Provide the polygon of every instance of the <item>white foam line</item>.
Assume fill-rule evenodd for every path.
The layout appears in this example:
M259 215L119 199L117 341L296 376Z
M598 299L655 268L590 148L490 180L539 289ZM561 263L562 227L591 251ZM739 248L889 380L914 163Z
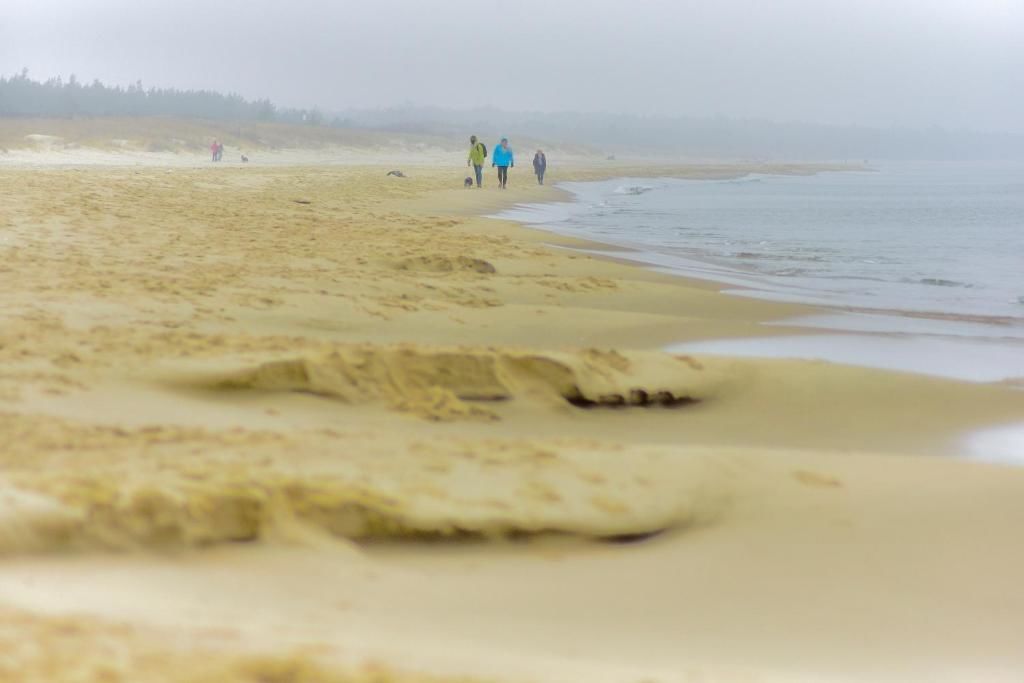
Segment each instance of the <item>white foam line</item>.
M722 340L679 344L668 347L669 352L706 353L751 357L813 359L858 366L916 373L975 382L994 382L1024 377L1024 344L1012 342L997 342L916 336L897 337L835 334Z
M804 316L765 323L767 326L798 327L836 331L864 332L898 334L910 334L965 338L983 338L993 340L1024 340L1024 324L997 324L969 321L905 316L898 313L886 314L843 312L844 313Z
M976 432L968 435L964 442L967 458L976 461L1020 466L1024 466L1024 422L1016 424L1008 425Z

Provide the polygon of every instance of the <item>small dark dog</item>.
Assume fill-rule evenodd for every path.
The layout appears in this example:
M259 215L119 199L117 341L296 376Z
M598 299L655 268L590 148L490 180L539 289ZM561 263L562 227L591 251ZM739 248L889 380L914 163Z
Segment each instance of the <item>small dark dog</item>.
M246 155L242 154L241 157L241 162L243 163L247 163L249 162L249 158Z
M467 188L471 188L473 185L474 180L470 177L466 177L464 180L464 187Z

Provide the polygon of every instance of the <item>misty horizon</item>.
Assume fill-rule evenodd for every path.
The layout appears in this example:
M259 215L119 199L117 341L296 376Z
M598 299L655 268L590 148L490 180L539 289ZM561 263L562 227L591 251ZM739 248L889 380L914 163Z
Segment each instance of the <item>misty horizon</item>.
M749 119L676 117L568 112L517 112L488 107L458 110L447 108L406 106L333 112L279 107L269 100L246 100L239 95L147 87L140 81L125 87L83 82L74 77L34 81L24 71L16 77L0 77L0 119L86 119L118 117L154 117L226 123L283 123L318 129L352 129L410 134L447 147L471 132L495 135L497 131L534 144L565 146L593 154L641 154L649 157L672 158L767 159L848 161L863 159L916 160L1024 160L1024 135L950 131L935 127L923 130L777 122ZM164 140L147 139L146 148L175 149L185 143L173 135ZM339 139L334 133L322 133L320 140Z
M211 8L196 0L178 2L110 0L13 0L0 27L0 73L17 74L24 66L36 78L76 74L82 82L135 83L171 88L236 92L249 99L268 98L280 106L336 112L436 107L455 110L486 108L522 113L585 113L672 118L715 118L823 125L1024 133L1024 7L1010 0L913 0L851 3L786 0L770 7L748 0L715 3L650 0L630 5L601 0L556 3L527 0L512 11L497 3L457 0L430 7L404 0L386 0L371 7L320 0L221 2Z
M893 124L886 126L853 123L847 124L821 122L797 119L777 119L768 117L736 116L721 112L699 115L644 114L625 111L568 109L556 110L537 110L506 108L489 105L464 106L460 107L423 104L412 101L375 106L332 109L315 104L308 106L299 106L267 98L254 97L229 87L221 90L179 87L150 83L143 78L137 78L125 83L110 83L97 78L88 78L76 73L39 76L28 71L28 78L34 82L45 83L56 80L67 84L73 78L79 85L88 86L97 82L108 88L132 89L141 84L144 91L179 90L183 92L205 93L241 98L248 103L269 102L282 110L316 112L326 120L357 117L360 122L374 128L394 116L426 114L432 116L440 116L449 113L472 115L496 114L523 117L538 117L591 116L625 120L658 121L725 122L846 129L883 130L908 132L937 131L945 133L1006 135L1016 137L1024 134L1009 130L987 130L933 124L916 126ZM13 73L0 73L0 78L12 78L26 72L27 66ZM375 116L383 117L373 124L362 119Z

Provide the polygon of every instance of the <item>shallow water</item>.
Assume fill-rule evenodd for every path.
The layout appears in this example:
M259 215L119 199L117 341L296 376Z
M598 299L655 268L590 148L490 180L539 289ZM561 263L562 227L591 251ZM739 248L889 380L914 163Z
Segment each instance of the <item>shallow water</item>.
M825 173L813 176L750 176L734 180L633 179L561 185L575 195L575 203L520 206L502 217L634 250L627 257L667 270L742 286L748 295L845 307L974 316L1024 326L1024 165L927 164L884 167L876 172Z
M807 176L749 176L733 180L634 179L562 185L575 195L572 203L522 205L501 216L546 229L623 248L616 256L664 271L733 285L726 292L745 296L822 305L835 312L772 323L789 327L843 331L846 335L785 337L690 344L677 350L813 358L983 382L1021 379L1024 369L1024 164L924 164L885 167L878 171L829 173Z

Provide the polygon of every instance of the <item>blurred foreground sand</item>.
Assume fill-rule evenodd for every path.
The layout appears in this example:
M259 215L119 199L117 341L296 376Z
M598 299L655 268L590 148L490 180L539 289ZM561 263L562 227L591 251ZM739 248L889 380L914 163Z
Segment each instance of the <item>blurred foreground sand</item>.
M1024 471L949 459L964 432L1024 416L1020 390L809 362L668 356L656 350L669 342L791 331L759 326L809 309L724 296L713 285L676 279L558 248L574 242L477 216L516 202L561 199L516 168L509 192L461 190L462 168L416 167L405 180L385 177L388 166L224 166L195 168L3 168L0 175L0 526L0 680L379 681L461 676L520 681L835 680L1010 680L1024 670L1024 543ZM749 170L803 173L807 168L575 168L551 180L661 174L722 178Z

